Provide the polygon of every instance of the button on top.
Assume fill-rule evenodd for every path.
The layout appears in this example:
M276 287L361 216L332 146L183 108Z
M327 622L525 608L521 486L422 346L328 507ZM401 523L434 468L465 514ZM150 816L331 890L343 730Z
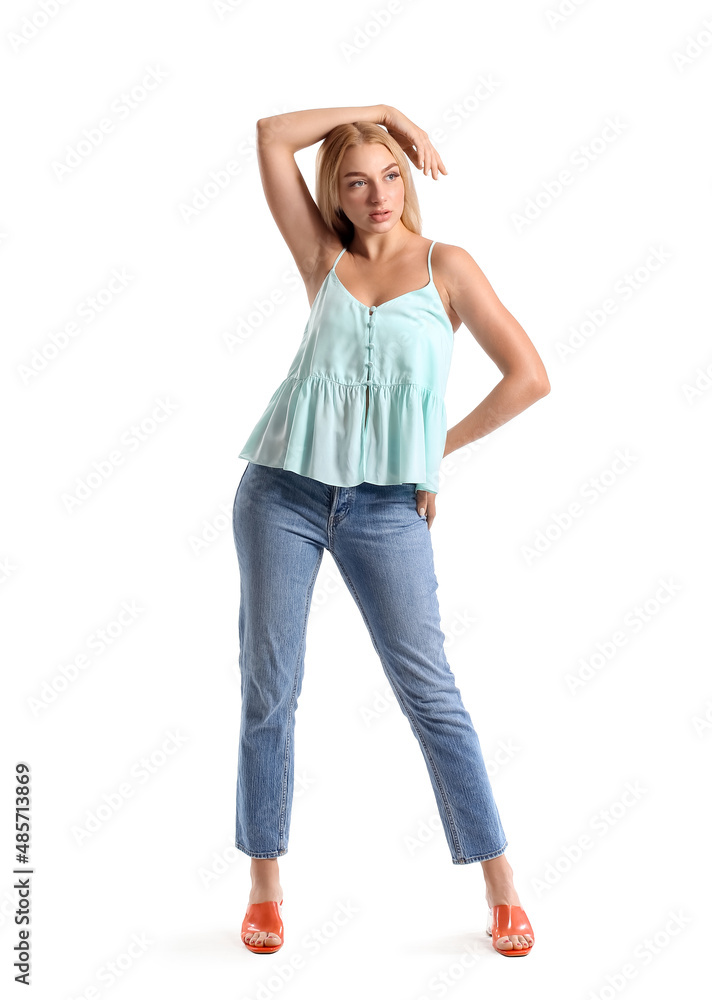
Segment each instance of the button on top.
M445 425L444 387L453 346L453 328L433 280L430 246L428 253L429 284L377 307L360 301L339 281L340 260L348 252L345 246L332 266L329 280L322 283L288 371L239 456L254 462L275 465L289 464L299 474L315 476L323 483L353 482L353 477L376 483L396 478L390 471L398 469L398 478L437 490L437 472L443 449ZM324 448L314 446L319 433L334 437ZM299 385L299 407L294 407L295 384ZM378 349L378 380L375 371L376 345Z

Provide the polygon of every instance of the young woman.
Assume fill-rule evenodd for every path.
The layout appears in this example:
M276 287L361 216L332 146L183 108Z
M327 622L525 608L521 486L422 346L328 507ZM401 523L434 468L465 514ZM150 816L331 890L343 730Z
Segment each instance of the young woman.
M241 938L253 953L277 952L284 940L278 858L287 852L293 790L295 713L304 671L305 636L313 588L324 550L328 548L358 606L389 681L424 755L453 864L482 863L488 909L486 930L499 954L512 957L529 954L535 940L505 857L506 840L476 734L444 653L431 539L441 458L503 424L550 391L542 360L522 327L501 303L479 267L465 249L424 239L409 161L434 179L447 171L426 133L392 106L311 109L262 119L257 124L259 168L267 202L305 283L311 310L295 359L239 454L248 461L234 497L233 526L240 573L239 652L242 706L237 785L236 846L251 857L252 886ZM489 395L464 419L448 431L443 399L451 359L453 334L463 322L504 375ZM317 154L316 204L293 158L296 151L323 140Z

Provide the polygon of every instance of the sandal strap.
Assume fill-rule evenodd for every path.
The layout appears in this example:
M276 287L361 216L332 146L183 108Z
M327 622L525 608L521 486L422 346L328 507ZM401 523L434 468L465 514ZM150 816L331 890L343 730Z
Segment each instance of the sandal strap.
M259 932L278 935L283 942L283 934L284 930L281 912L282 901L265 901L265 902L249 904L243 922L241 932L243 936Z
M520 906L507 904L500 904L491 908L491 931L493 940L512 935L529 935L534 940L533 930L524 909Z

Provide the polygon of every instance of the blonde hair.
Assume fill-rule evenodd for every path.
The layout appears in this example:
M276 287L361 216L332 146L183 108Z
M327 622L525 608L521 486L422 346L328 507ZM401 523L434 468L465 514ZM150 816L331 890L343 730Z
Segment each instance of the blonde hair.
M338 125L328 133L316 154L316 203L325 222L340 239L344 247L349 244L354 235L354 226L340 208L339 200L339 170L345 154L349 148L369 143L380 143L388 149L399 167L404 186L404 203L401 219L402 224L417 235L421 235L422 223L419 204L408 160L402 148L390 134L379 125L369 122L355 122Z

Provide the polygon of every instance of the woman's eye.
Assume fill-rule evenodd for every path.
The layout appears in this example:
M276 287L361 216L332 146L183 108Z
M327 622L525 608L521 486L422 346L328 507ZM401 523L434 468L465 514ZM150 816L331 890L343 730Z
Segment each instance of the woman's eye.
M385 176L390 177L396 177L396 178L400 176L400 174L396 172L392 172ZM353 187L364 182L360 180L355 181L357 182L352 182L349 186Z

